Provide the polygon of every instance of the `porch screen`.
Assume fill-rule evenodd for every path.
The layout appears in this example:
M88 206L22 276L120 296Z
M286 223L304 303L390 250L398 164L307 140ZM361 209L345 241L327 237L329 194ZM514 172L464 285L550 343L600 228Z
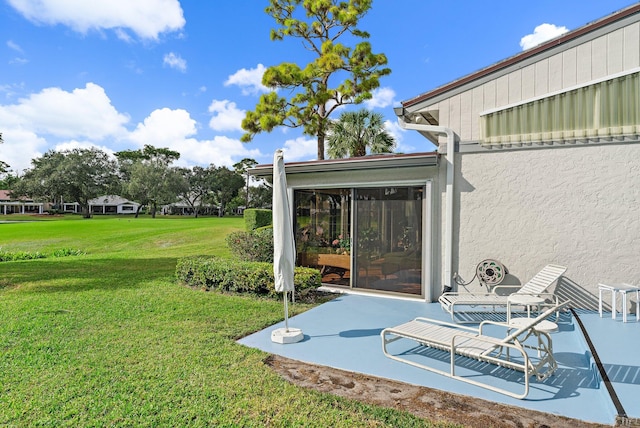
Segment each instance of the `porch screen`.
M372 290L418 295L422 295L422 203L424 191L423 187L387 187L383 188L355 189L355 222L354 226L355 234L354 246L355 254L353 287Z
M294 197L296 214L295 219L297 262L298 266L307 266L317 268L321 271L323 283L348 286L350 284L351 256L351 189L321 189L319 190L295 190Z
M557 141L568 141L619 135L640 135L640 72L635 72L630 74L517 105L483 115L481 121L483 132L482 144L487 145Z

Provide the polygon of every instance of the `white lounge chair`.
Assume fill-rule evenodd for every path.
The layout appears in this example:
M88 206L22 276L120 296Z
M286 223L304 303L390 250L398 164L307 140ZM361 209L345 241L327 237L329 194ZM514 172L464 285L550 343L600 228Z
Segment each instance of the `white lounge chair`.
M381 333L383 353L389 358L443 375L520 399L527 396L529 389L529 378L535 375L538 380L542 381L552 375L557 368L557 364L553 356L551 336L542 329L537 330L535 326L569 302L565 302L547 310L535 318L528 318L528 322L518 326L490 321L483 321L477 329L426 318L418 318L398 326L384 329ZM456 374L456 363L462 357L467 357L485 363L516 370L524 373L524 391L519 393L480 381L478 376L460 376ZM407 353L393 354L388 351L387 344L404 338L415 341L422 345L448 352L450 356L450 368L449 372L438 369L418 361L429 360L428 356L414 355L414 359L409 359ZM496 325L504 327L506 336L502 339L483 333L487 325ZM532 335L538 340L526 341Z
M515 292L510 295L501 295L496 293L497 291L508 288L512 288L515 286L495 286L491 293L483 293L477 294L473 293L445 292L439 297L439 301L443 310L450 314L452 319L457 322L478 322L477 319L466 320L456 318L456 313L461 314L482 308L485 313L493 313L485 309L489 308L494 311L497 306L507 307L509 302L509 297L513 295L511 304L518 305L518 300L523 300L520 306L531 306L525 301L529 300L525 297L521 299L517 297L526 296L542 297L544 301L550 299L553 305L557 305L558 301L557 297L545 291L568 269L563 266L553 264L549 264L540 271L534 277ZM462 307L471 307L471 310L459 309ZM536 303L532 306L549 306Z

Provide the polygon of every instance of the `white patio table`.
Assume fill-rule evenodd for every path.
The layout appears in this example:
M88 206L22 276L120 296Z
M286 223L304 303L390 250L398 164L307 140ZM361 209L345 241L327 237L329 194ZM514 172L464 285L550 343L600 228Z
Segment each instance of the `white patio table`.
M640 321L640 286L636 286L629 284L623 283L611 285L602 283L598 284L599 290L599 313L600 317L603 317L603 292L608 291L611 293L611 305L612 319L616 319L616 297L619 292L622 296L622 310L623 322L627 322L627 294L636 292L636 321Z

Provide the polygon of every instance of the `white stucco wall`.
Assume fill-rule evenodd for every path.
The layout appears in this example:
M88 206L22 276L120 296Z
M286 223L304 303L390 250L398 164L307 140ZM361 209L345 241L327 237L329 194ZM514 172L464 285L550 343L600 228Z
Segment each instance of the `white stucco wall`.
M516 280L525 282L546 264L555 263L567 266L566 278L561 285L563 297L570 297L581 307L592 305L597 299L599 282L625 282L640 284L640 143L631 143L523 150L457 154L457 169L455 189L454 256L453 268L465 279L472 279L477 263L486 258L495 258L504 263ZM476 280L472 286L476 292L478 285Z

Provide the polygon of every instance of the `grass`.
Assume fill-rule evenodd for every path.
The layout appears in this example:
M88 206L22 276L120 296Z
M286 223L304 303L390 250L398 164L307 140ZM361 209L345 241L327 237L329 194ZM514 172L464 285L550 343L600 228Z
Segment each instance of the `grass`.
M230 256L223 237L244 225L242 218L130 218L100 217L84 220L76 216L49 221L0 224L1 247L8 251L39 251L49 253L60 248L76 248L86 255L0 263L0 426L319 426L326 427L429 426L427 422L412 415L299 388L286 382L262 362L268 354L236 344L236 339L282 320L281 301L194 291L175 283L173 274L177 258L189 255ZM296 303L291 309L292 314L310 307Z

